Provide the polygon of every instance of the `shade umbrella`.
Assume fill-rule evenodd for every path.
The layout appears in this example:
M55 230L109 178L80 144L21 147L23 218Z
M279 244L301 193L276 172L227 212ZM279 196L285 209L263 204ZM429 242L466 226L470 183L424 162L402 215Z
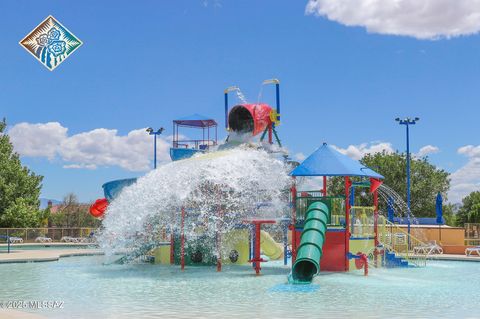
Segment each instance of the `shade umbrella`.
M441 242L441 226L443 223L443 200L440 192L438 192L436 199L436 221L439 226L439 239Z

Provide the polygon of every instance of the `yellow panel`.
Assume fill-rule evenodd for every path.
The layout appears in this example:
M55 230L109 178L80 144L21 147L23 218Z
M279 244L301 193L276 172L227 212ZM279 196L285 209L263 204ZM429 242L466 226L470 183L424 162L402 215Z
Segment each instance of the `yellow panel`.
M155 258L155 264L170 264L170 245L163 245L159 247L158 247L153 250L153 254Z
M248 230L244 229L240 229L238 230L233 230L223 236L222 241L223 250L225 254L222 262L226 264L247 264L249 259L249 235ZM232 250L236 250L239 256L237 262L233 263L229 260L229 255Z
M374 247L374 239L360 239L358 240L351 240L349 241L350 251L352 254L356 254L359 252L366 254L368 254ZM356 270L355 261L356 260L352 259L350 261L350 270Z

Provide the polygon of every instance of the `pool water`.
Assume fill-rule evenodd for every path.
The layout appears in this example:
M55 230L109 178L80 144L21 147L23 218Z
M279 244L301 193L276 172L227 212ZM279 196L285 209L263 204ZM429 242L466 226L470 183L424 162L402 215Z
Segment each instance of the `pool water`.
M366 278L359 273L321 273L310 286L287 286L288 268L263 266L263 275L256 277L249 266L225 266L221 273L215 272L215 267L189 267L183 272L177 267L148 264L124 265L103 265L104 256L62 258L57 262L10 264L0 265L0 301L19 300L64 301L64 309L47 309L32 311L50 318L220 318L375 318L383 317L394 318L449 318L480 317L478 302L480 298L480 263L472 262L430 261L426 268L394 269L372 269Z
M18 245L14 244L10 245L10 251L19 250L51 250L72 249L77 249L98 248L98 246L90 245L52 245L47 244L35 245L24 245L26 244ZM0 252L5 251L5 253L8 249L8 248L5 244L4 246L0 246Z

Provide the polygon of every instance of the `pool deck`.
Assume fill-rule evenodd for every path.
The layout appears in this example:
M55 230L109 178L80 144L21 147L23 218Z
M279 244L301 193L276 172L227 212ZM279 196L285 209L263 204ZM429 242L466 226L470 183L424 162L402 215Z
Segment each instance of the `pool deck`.
M464 255L444 254L441 254L437 255L432 255L428 256L428 260L434 260L453 261L463 261L476 262L480 262L480 256L474 255L468 256Z
M60 257L78 256L82 256L103 255L103 252L99 249L74 249L76 248L68 249L62 249L54 250L56 249L40 250L28 250L24 249L20 250L16 250L13 248L11 252L2 251L0 254L0 263L11 263L32 262L36 262L57 261Z
M0 309L0 319L43 319L47 317L31 313L20 311L8 309Z
M39 246L46 246L53 247L57 246L62 247L68 246L69 247L83 247L90 246L93 244L91 243L80 243L60 242L49 242L45 243L20 243L10 244L10 248L13 250L16 247L21 247L28 246L26 247ZM6 247L9 245L5 243L1 243L3 244L0 244L0 247Z

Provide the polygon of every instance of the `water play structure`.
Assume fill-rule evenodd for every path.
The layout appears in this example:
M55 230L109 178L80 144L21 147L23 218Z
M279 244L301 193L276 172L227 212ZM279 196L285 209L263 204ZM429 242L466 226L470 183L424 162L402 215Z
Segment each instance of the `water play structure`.
M281 267L291 266L290 280L294 283L310 283L320 271L344 272L357 270L367 275L370 267L411 267L424 265L425 255L413 252L414 246L420 244L420 240L401 229L379 213L379 192L383 176L324 143L301 163L293 164L285 154L267 165L267 159L282 147L277 130L280 120L280 82L276 79L264 81L265 85L273 84L275 88L275 108L265 103L243 103L229 107L229 93L240 89L231 86L224 91L225 105L225 126L229 136L221 147L217 140L217 122L212 118L197 114L173 121L173 141L170 153L173 162L149 174L144 178L111 181L103 185L105 197L92 204L90 211L94 217L103 218L110 205L115 206L118 198L122 198L124 206L112 209L120 215L110 218L105 228L116 228L102 239L109 242L118 240L126 256L121 258L121 262L141 258L161 264L179 265L183 271L188 265L211 265L221 272L223 264L236 265L251 264L256 274L261 274L261 263L278 260ZM344 186L343 194L328 195L327 178L342 178ZM319 177L323 180L322 190L301 190L302 180ZM142 218L137 214L137 221L128 219L128 198L136 198L134 213L147 211ZM198 139L182 138L179 128L202 130L202 137ZM170 195L165 195L168 181L186 185ZM359 194L371 197L372 206L360 206L355 199ZM240 157L235 169L236 179L231 179L227 166ZM145 195L147 191L164 196L163 203L155 203L155 196ZM213 168L224 171L223 175L212 178ZM137 230L120 235L126 226ZM183 196L177 194L189 187L193 188ZM236 182L243 179L244 183L237 187ZM172 176L176 170L186 172ZM123 217L125 226L118 227ZM264 165L262 169L253 165ZM118 236L126 238L119 241Z

